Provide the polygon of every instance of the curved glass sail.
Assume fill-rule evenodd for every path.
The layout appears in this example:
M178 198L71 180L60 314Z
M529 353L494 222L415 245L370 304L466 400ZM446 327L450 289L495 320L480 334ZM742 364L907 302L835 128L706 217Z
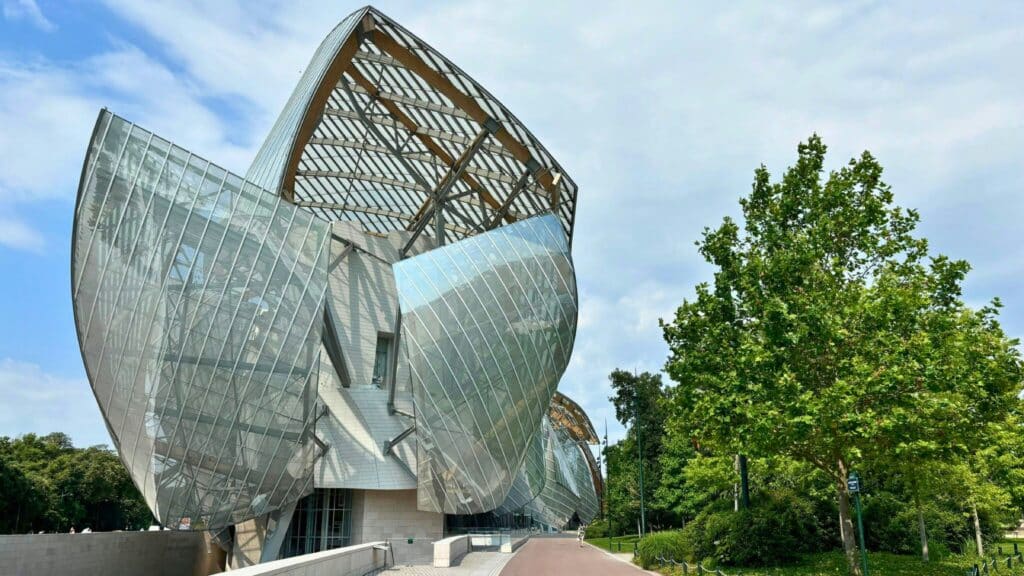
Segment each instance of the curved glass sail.
M576 515L582 523L587 523L595 517L599 511L599 505L589 466L582 451L590 449L583 442L573 439L567 430L551 423L546 415L538 435L543 438L545 449L545 471L546 479L540 494L526 505L526 510L540 520L552 526L560 528L564 526Z
M72 255L72 296L78 335L89 380L123 462L159 521L172 526L187 516L193 528L217 529L277 509L310 491L315 447L312 430L315 389L309 382L316 374L326 273L328 225L238 177L104 110L99 118L84 167L75 218Z
M576 286L567 240L557 217L547 214L511 224L396 263L394 267L414 389L417 442L418 508L453 514L480 513L498 508L505 500L570 357L577 316Z

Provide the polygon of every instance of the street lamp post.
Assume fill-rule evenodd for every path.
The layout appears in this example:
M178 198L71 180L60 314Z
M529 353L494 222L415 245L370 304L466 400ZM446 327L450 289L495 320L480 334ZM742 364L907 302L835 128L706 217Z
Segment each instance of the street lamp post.
M608 548L610 552L612 548L613 526L610 511L610 455L608 451L608 434L607 419L605 419L604 444L604 451L603 458L605 469L605 478L603 498L605 509L605 518L607 523L608 541Z
M642 433L639 418L639 383L637 378L634 389L634 426L636 427L639 465L639 481L640 503L640 537L642 538L646 532L645 505L644 475L643 466Z

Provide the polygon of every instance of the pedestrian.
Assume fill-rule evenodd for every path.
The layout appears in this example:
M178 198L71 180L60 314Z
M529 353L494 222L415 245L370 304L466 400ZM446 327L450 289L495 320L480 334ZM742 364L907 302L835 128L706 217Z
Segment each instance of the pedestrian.
M578 542L580 547L582 547L583 542L585 533L585 528L583 524L580 524L578 528L578 532L577 536Z

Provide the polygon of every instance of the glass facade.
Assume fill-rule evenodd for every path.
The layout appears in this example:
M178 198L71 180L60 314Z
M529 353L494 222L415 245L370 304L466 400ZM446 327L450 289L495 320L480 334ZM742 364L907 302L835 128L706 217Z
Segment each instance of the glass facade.
M284 558L352 545L352 491L345 489L318 489L298 502L285 536L280 556Z
M575 279L565 236L555 215L545 215L525 220L398 262L394 266L412 377L416 415L419 508L452 514L471 514L494 510L506 499L541 418L545 413L571 354L577 311Z
M346 16L319 47L243 179L104 110L99 117L81 175L72 241L72 296L76 327L89 380L122 461L160 522L172 526L189 517L192 528L213 530L286 509L313 491L314 461L325 446L341 480L331 486L408 489L416 482L419 510L452 514L524 514L539 509L553 526L568 514L588 515L594 483L579 472L587 468L577 425L586 419L577 405L561 420L551 415L554 391L571 355L577 320L577 292L570 252L578 187L533 134L484 88L426 43L370 6ZM350 492L320 489L299 504L285 544L286 556L350 543ZM340 288L325 309L329 275ZM339 377L318 379L320 360ZM384 263L357 271L364 256ZM330 256L333 227L338 253Z
M572 438L567 430L555 425L545 416L540 432L544 445L544 463L545 481L539 495L527 504L525 510L536 518L549 525L559 527L566 525L575 516L585 523L593 519L600 510L596 492L590 470L582 450L590 450L585 444Z
M310 492L315 451L312 430L315 390L309 382L316 375L326 274L327 225L260 188L104 110L99 117L84 168L73 231L72 294L79 339L88 376L121 458L158 519L165 525L177 525L182 517L190 517L194 528L215 529L277 509Z

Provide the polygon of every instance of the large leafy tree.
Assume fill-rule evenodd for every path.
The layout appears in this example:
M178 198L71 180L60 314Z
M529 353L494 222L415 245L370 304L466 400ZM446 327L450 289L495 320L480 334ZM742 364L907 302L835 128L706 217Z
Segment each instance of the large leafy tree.
M896 206L879 164L867 151L824 179L825 144L815 135L798 147L798 161L775 183L764 166L757 169L750 194L741 200L743 227L728 217L716 229L707 229L698 244L701 255L715 267L714 281L698 285L695 298L685 301L662 330L671 351L666 370L678 385L672 389L672 425L722 453L746 453L755 456L782 455L813 466L826 474L835 487L841 536L852 574L859 574L846 480L853 467L897 453L941 460L962 454L983 441L983 427L973 427L974 422L1002 420L1015 403L1020 389L1020 361L1013 341L1005 337L997 323L998 303L974 312L960 301L961 283L969 268L966 262L928 255L928 242L914 234L919 214Z
M633 464L620 467L637 477L632 480L612 478L613 483L617 481L636 486L636 513L639 514L640 487L638 459L643 458L643 496L646 512L645 520L648 526L656 528L668 525L672 522L672 515L666 510L658 506L658 501L652 498L661 480L661 456L663 449L664 423L666 411L666 390L660 375L647 372L637 374L616 368L609 377L613 395L610 399L615 407L617 421L628 427L626 439L620 443L620 456L633 458Z
M98 531L145 527L152 522L152 516L124 466L114 453L102 446L74 448L68 436L62 433L54 433L43 436L28 434L16 439L0 436L0 507L6 520L0 520L0 532L19 532L27 530L66 531L73 527L79 530L88 527Z

